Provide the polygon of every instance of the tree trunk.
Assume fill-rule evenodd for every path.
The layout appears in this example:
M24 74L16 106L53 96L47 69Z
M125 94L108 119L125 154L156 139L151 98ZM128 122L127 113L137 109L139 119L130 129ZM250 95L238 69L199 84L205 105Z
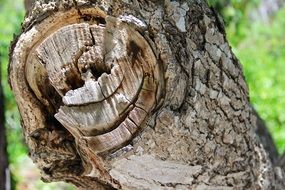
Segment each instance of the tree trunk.
M5 124L4 109L4 98L2 86L2 75L1 62L0 64L0 189L5 190L9 190L10 188L10 181L8 163L7 153L6 146L6 138L5 127L4 122Z
M222 22L212 9L203 1L147 1L141 0L103 1L59 1L54 0L46 2L38 1L23 24L23 32L14 42L11 49L9 73L11 86L15 94L23 122L22 126L31 157L41 170L43 179L48 182L62 180L69 182L86 189L284 189L282 182L283 172L279 167L273 165L255 133L257 126L257 118L249 102L248 89L243 76L241 65L232 52L226 38Z

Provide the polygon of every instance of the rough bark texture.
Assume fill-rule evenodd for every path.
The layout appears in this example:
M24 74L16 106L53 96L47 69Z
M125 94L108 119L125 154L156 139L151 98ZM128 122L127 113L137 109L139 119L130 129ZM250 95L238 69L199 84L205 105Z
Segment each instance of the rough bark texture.
M7 145L6 140L6 136L4 122L5 124L4 109L4 98L2 86L2 75L1 62L0 65L0 189L5 190L9 190L10 188L10 181L8 163L7 152L6 147Z
M257 110L253 110L255 115L256 115L257 119L257 127L256 132L258 137L264 148L268 154L269 157L273 165L276 165L279 159L279 157L277 149L274 143L273 139L264 122L261 117L260 117L256 111Z
M243 76L241 65L233 54L225 36L223 24L218 15L203 1L198 0L178 1L128 1L82 1L53 1L37 1L24 22L22 34L14 41L11 49L9 73L11 86L15 94L23 122L24 133L31 157L42 171L42 176L45 181L65 180L85 189L265 189L281 189L285 187L282 183L283 171L273 165L256 135L257 119L248 99L248 89Z

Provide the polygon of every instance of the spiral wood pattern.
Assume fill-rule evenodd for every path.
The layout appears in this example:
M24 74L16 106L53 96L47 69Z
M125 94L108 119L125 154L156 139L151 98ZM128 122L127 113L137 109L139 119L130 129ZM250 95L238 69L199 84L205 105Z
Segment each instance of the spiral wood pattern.
M37 98L42 104L46 106L48 111L54 113L57 120L74 136L77 141L86 141L95 153L102 153L119 148L129 142L135 135L139 131L140 127L156 104L156 98L159 88L159 78L160 73L155 56L151 48L147 42L138 31L127 23L119 19L107 16L103 18L96 15L89 15L88 21L84 22L65 24L47 35L41 41L36 43L32 50L28 55L25 70L29 86Z

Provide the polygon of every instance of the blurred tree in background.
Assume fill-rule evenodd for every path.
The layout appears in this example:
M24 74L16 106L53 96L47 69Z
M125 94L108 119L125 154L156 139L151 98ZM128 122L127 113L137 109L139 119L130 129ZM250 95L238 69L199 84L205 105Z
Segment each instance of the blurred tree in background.
M207 0L224 18L227 33L227 37L236 55L244 67L244 71L250 90L250 97L253 105L261 116L265 121L271 132L280 154L285 150L285 79L284 75L285 67L285 7L283 7L283 0ZM2 81L5 99L5 108L6 126L10 167L13 177L16 182L14 188L22 190L45 189L73 189L69 186L67 186L62 183L46 185L40 182L38 171L27 157L28 151L24 143L20 126L20 119L14 99L7 82L8 49L14 33L19 33L21 22L24 17L24 8L22 0L16 0L12 1L6 0L0 0L0 56L0 63L2 63Z

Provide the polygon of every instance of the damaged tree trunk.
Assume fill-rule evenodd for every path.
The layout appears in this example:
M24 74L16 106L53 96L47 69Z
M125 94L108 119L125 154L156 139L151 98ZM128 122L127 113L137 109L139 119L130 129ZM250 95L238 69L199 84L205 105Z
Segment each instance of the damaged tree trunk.
M14 42L11 47L9 74L11 86L15 94L23 122L23 129L26 141L30 149L30 156L42 171L42 177L46 182L64 180L86 189L270 189L284 189L283 172L279 167L275 167L256 135L257 119L248 99L248 89L243 76L241 65L233 54L225 36L223 23L215 13L204 1L135 1L90 1L84 0L64 1L52 0L47 3L38 0L23 23L23 32Z

